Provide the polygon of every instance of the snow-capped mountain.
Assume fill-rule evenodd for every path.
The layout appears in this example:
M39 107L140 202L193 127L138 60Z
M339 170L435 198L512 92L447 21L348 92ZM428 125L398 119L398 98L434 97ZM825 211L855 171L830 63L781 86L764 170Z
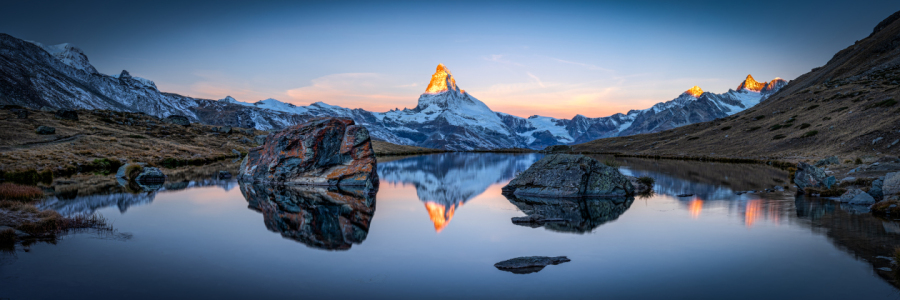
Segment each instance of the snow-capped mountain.
M416 108L373 113L362 109L350 109L318 102L303 107L269 98L252 103L239 101L229 96L219 100L200 99L159 91L152 80L131 76L127 70L113 76L98 73L81 50L69 44L50 46L24 41L0 32L0 104L12 104L35 108L102 109L120 111L142 112L155 116L183 115L196 122L214 125L226 125L265 130L282 128L319 116L347 117L368 128L373 138L397 144L456 150L511 148L526 148L539 149L552 145L581 143L600 138L655 132L732 115L764 100L788 83L778 78L769 82L757 82L749 75L736 89L720 94L705 92L696 86L670 101L658 103L650 108L596 118L577 115L571 119L560 119L541 116L521 117L493 111L484 103L457 86L452 74L444 65L438 65L425 92L419 98Z

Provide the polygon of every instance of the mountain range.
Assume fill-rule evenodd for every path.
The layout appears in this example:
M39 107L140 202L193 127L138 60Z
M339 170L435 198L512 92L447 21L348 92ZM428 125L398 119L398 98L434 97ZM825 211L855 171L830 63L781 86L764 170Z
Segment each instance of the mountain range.
M318 102L305 106L298 106L273 99L268 99L252 103L238 101L230 96L217 100L195 98L159 91L153 81L131 75L124 69L118 76L98 73L81 50L69 44L46 46L36 42L25 41L6 34L0 34L0 103L36 108L65 109L102 109L120 111L140 112L159 117L183 115L195 122L220 126L224 125L267 130L280 129L314 117L329 116L350 118L368 128L373 138L396 144L451 150L467 150L513 148L541 149L550 145L582 143L602 138L657 132L695 123L727 117L759 103L786 85L787 81L777 78L768 82L758 82L750 75L733 90L720 94L705 92L695 86L672 100L658 103L649 108L595 118L577 115L571 119L560 119L535 115L527 118L496 112L458 86L450 70L439 63L425 92L421 94L416 108L373 113L362 109L350 109Z

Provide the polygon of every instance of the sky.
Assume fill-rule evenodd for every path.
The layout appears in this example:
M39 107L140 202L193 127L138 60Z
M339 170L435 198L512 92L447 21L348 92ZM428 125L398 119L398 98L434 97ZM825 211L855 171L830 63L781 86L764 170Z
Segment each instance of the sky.
M735 88L749 73L760 82L780 77L789 80L825 63L838 51L867 36L878 22L900 9L900 1L589 1L524 1L502 2L478 1L409 2L287 1L10 1L0 12L0 32L46 44L70 43L82 49L100 73L117 74L122 70L154 81L161 91L208 99L222 99L228 94L245 103L271 98L299 105L320 101L345 107L379 111L414 107L440 62L451 70L459 86L494 110L525 117L535 115L568 118L578 114L596 118L650 107L655 103L670 100L695 85L709 92L722 93Z

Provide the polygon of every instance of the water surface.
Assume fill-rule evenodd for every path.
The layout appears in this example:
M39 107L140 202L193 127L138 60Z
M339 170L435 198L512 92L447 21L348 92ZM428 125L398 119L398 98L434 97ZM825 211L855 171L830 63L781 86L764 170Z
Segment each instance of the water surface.
M19 299L129 298L133 299L190 298L249 299L257 298L454 299L464 298L665 299L899 299L898 292L877 268L890 263L879 254L898 244L900 226L827 200L796 198L790 193L734 194L738 191L760 190L786 184L787 172L765 166L629 159L619 159L623 173L656 178L654 197L569 203L567 207L512 201L500 194L500 187L541 157L537 154L450 153L380 161L381 188L374 197L353 190L279 189L208 179L169 184L162 191L133 194L112 191L104 195L77 195L45 204L67 214L98 212L108 218L127 238L113 238L87 233L69 235L55 245L35 244L6 255L0 268L0 298ZM492 264L511 258L530 255L567 256L573 261L524 275L497 270ZM534 227L512 224L510 218L536 211L565 214L578 220ZM695 194L691 197L674 197L684 193Z

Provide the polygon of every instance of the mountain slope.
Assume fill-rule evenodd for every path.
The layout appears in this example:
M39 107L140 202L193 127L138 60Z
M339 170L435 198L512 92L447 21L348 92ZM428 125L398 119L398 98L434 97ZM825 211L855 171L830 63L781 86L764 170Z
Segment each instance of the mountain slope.
M576 150L592 152L616 152L641 155L706 156L801 159L840 155L842 160L860 157L900 154L900 106L896 105L900 97L900 20L899 11L877 26L871 35L840 51L822 67L815 68L774 92L761 88L762 93L772 93L767 100L749 110L724 118L656 133L597 140L574 146Z
M280 129L317 116L347 117L368 128L373 138L396 144L451 150L465 150L511 148L525 148L540 149L551 145L580 143L602 138L655 132L725 117L759 103L785 85L782 79L759 83L750 76L735 89L723 94L704 92L698 87L694 87L673 100L656 104L651 108L599 118L591 118L579 115L569 120L538 116L524 118L493 111L482 102L457 86L455 78L445 66L439 65L414 109L394 110L386 112L371 112L361 109L350 109L318 102L305 106L297 106L271 98L253 103L241 102L229 96L219 100L198 99L159 91L152 80L131 76L126 70L114 76L98 73L81 50L68 44L49 46L17 39L4 33L0 36L0 104L13 104L34 108L101 109L144 113L155 116L183 115L195 122L213 125L226 125L265 130Z

